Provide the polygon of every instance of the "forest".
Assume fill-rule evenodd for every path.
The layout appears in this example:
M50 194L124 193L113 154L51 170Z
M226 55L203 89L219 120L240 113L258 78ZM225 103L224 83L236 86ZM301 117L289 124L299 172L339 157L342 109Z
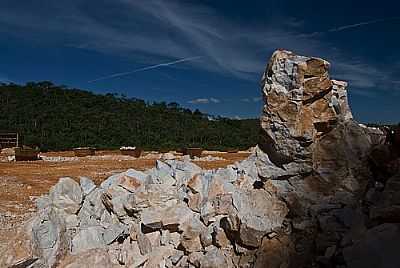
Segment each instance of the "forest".
M91 146L100 149L114 149L123 146L135 146L150 150L171 150L187 147L200 147L212 150L229 150L246 149L257 144L259 131L259 119L238 120L211 116L202 112L181 107L178 103L151 102L116 94L97 94L87 91L55 85L47 81L43 82L30 82L23 85L19 85L12 83L0 83L0 132L17 132L21 135L23 144L30 146L38 146L42 151L51 150L66 150L77 147Z

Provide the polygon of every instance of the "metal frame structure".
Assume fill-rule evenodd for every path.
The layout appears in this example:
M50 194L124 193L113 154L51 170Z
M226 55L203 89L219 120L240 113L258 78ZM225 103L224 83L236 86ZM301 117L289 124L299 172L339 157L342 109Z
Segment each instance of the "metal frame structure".
M19 147L19 133L13 133L9 132L7 133L0 133L0 149L3 148Z

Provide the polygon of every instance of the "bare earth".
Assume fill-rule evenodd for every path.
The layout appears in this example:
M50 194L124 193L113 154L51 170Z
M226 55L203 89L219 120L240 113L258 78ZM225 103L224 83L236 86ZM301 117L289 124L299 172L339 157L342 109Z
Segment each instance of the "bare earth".
M0 229L5 229L12 228L29 217L35 211L34 200L39 196L48 193L50 187L56 183L60 177L70 177L79 181L79 176L85 176L91 178L97 185L113 174L123 172L130 168L141 170L152 168L155 164L157 157L146 156L136 159L119 155L119 151L102 151L96 152L96 157L85 157L77 159L72 151L65 152L54 152L41 154L41 156L58 158L59 157L64 161L43 161L43 160L31 162L0 162ZM209 153L202 156L210 155L216 157L222 158L225 160L207 161L193 161L198 165L204 169L212 169L225 167L236 162L244 159L249 156L249 153Z

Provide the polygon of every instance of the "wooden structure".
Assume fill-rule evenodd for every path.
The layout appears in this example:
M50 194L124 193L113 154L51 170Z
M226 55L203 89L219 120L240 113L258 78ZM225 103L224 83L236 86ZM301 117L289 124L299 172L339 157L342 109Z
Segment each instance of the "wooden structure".
M19 135L18 133L14 133L11 132L7 133L0 133L0 149L7 148L19 147Z
M73 150L76 157L80 157L91 156L95 155L95 150L97 149L90 147L83 147L79 148L74 148Z
M136 157L134 158L138 158L142 155L143 151L141 148L137 148L138 147L134 148L120 148L120 151L122 155L126 155Z
M14 150L15 156L15 160L18 161L33 161L38 160L39 149L35 149L27 147L16 147Z
M192 158L197 157L201 157L202 155L203 149L201 148L186 148L183 150L183 154L186 155L188 155Z

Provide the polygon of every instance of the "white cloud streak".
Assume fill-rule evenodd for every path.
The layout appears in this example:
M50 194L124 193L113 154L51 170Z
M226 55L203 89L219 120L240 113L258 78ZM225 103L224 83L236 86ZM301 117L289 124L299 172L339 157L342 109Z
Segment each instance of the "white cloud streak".
M337 32L350 29L373 24L384 22L392 21L396 20L400 20L400 17L391 17L393 18L389 18L377 19L363 22L352 24L346 25L334 28L328 30L328 32Z
M188 103L193 104L208 104L212 103L216 104L221 102L220 100L212 97L210 98L199 98L192 100L188 101Z
M241 101L244 102L250 103L251 102L258 102L262 100L262 98L260 97L254 97L250 98L242 98Z
M141 68L126 72L115 73L113 74L101 77L88 81L90 83L97 82L102 80L106 80L115 78L125 76L136 73L149 70L156 69L161 67L165 67L182 63L190 61L193 61L202 58L202 56L196 56L194 57L190 57L182 59L164 63L162 63Z

